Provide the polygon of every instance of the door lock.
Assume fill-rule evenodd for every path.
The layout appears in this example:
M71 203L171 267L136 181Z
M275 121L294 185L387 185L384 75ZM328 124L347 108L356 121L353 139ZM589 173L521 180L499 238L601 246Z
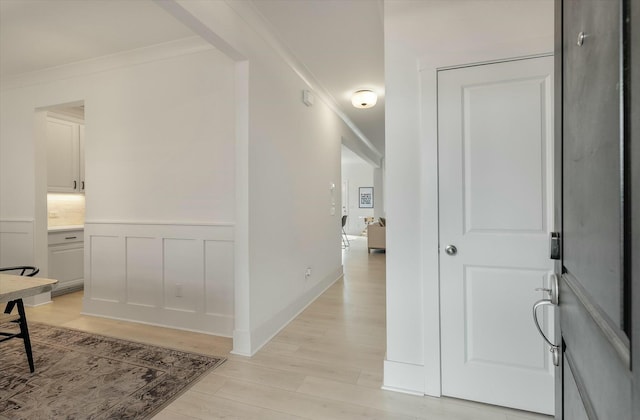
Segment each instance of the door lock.
M561 237L559 232L550 232L550 259L557 260L561 260Z

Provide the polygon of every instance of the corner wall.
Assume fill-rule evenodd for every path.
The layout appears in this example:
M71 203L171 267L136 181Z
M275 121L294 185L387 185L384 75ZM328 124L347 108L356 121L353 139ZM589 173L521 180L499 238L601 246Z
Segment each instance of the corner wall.
M331 189L340 184L340 158L341 138L355 135L318 94L312 108L302 103L302 91L313 89L301 76L300 69L268 33L256 12L248 2L199 2L177 0L163 3L163 7L199 34L214 44L222 42L226 49L232 50L246 72L247 84L238 88L246 94L247 108L246 120L237 131L246 130L246 143L237 157L238 167L247 166L237 190L246 190L246 198L240 200L243 207L236 209L238 229L246 234L246 242L237 247L243 254L235 257L247 262L246 272L236 279L237 292L236 299L236 324L234 330L234 354L252 355L331 284L342 277L340 230L339 188ZM303 275L308 267L313 272L308 279Z

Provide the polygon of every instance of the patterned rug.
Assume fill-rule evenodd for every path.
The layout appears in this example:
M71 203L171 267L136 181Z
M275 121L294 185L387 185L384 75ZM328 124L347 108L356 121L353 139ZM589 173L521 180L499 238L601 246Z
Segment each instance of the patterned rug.
M31 322L29 326L36 372L30 374L22 339L14 339L0 344L0 419L148 419L191 386L204 374L225 362L225 358L212 357L138 343Z

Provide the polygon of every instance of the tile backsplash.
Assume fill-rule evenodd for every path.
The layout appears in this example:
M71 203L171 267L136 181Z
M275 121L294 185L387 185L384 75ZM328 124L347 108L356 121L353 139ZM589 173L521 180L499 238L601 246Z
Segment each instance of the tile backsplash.
M85 196L82 194L56 194L50 193L47 195L48 217L48 227L79 225L84 225L85 215Z

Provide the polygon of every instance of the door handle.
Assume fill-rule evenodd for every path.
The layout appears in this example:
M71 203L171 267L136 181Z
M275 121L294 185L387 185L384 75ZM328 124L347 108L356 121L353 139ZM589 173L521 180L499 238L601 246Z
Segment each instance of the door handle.
M559 346L553 343L545 334L540 325L538 318L538 308L546 306L555 306L559 305L558 280L556 273L550 275L551 284L550 289L542 288L537 288L536 290L546 291L550 295L550 299L543 299L539 300L533 305L532 312L534 323L539 333L547 344L550 346L549 350L552 354L552 358L554 366L559 366Z
M558 347L549 340L544 332L541 327L538 320L538 313L537 308L544 306L554 306L550 299L542 299L538 301L533 305L533 317L534 323L539 333L549 346L554 347Z
M452 245L448 245L445 249L446 254L453 256L457 254L457 250L456 246Z
M552 354L552 359L554 366L559 366L559 346L551 342L543 331L539 323L538 318L538 313L537 309L540 307L549 305L550 306L555 306L550 299L542 299L533 304L533 317L534 323L539 333L547 344L550 346L549 350Z

